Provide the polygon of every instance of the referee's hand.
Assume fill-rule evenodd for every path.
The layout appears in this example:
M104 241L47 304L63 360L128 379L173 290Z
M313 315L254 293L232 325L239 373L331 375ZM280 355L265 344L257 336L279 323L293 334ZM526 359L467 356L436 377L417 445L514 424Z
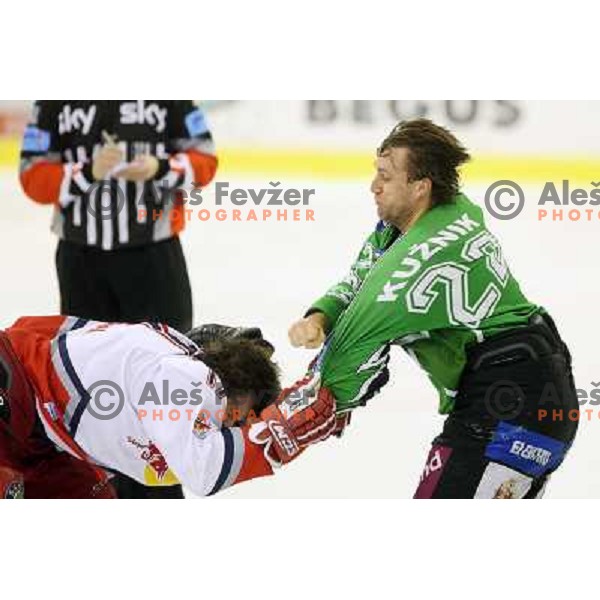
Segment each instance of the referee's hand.
M103 132L103 135L105 143L94 158L92 166L92 174L95 180L99 181L106 179L114 168L118 165L123 162L124 158L122 151L111 136Z
M157 172L159 167L159 163L156 157L149 155L141 155L121 170L119 170L118 177L131 181L141 182L153 179Z

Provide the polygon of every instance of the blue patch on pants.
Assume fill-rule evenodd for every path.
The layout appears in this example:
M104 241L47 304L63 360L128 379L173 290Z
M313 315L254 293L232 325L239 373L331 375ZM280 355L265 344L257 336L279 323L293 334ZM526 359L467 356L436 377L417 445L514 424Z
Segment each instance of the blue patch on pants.
M533 477L539 477L557 468L563 460L568 448L564 443L554 439L505 422L500 422L495 432L493 440L487 446L485 456L491 460L508 466Z

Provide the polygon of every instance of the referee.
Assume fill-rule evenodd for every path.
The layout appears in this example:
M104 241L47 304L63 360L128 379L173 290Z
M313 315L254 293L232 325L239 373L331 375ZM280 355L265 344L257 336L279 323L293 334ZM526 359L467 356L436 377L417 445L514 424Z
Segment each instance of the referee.
M71 101L35 101L32 119L25 131L21 152L20 179L25 194L35 202L54 205L52 229L59 239L56 258L62 314L110 322L161 321L182 332L192 328L192 299L187 269L178 234L184 227L184 206L178 199L176 189L207 186L215 175L217 164L213 140L202 111L191 101L130 100L114 101ZM118 475L114 483L120 498L184 497L180 488L148 488Z

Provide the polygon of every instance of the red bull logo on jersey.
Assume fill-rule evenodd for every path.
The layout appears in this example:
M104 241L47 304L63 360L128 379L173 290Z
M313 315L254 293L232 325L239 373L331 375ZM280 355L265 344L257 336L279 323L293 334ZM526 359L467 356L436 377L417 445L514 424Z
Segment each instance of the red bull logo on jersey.
M131 437L127 438L128 443L140 451L139 458L144 461L147 465L144 472L145 483L150 486L167 485L174 485L178 483L177 479L170 469L166 460L156 445L150 439L146 444Z

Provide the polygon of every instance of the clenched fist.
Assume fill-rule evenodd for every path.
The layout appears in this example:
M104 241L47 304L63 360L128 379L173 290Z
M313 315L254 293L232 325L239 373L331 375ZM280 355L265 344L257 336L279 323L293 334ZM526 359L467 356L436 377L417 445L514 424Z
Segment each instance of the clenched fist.
M325 340L325 335L326 319L323 313L317 312L294 323L290 328L288 334L292 346L297 347L303 347L309 349L316 349L320 347Z

